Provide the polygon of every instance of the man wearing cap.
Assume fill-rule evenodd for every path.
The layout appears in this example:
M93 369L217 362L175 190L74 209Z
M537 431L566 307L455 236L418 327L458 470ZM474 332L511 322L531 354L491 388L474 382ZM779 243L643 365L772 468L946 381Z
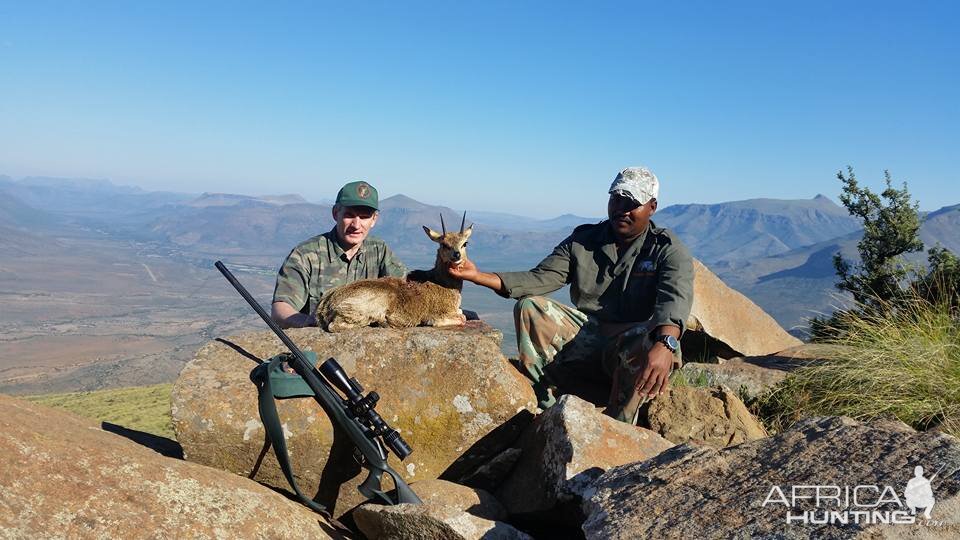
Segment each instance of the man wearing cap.
M693 267L690 252L670 230L657 227L650 219L657 209L658 179L647 168L631 167L620 172L609 189L608 220L579 226L531 271L483 273L470 261L450 270L451 275L488 287L502 296L520 299L514 310L521 368L532 381L542 409L553 405L556 393L576 393L588 383L600 384L606 396L583 396L607 401L609 415L634 424L640 403L665 391L671 368L681 364L679 340L691 309L693 292ZM575 309L543 296L564 286L570 284L570 293Z
M315 312L318 303L324 292L334 287L363 279L391 276L405 277L408 271L382 240L368 235L375 224L379 214L377 189L365 182L352 182L342 186L331 212L336 225L331 230L302 242L293 249L279 270L272 303L272 317L282 328L316 326Z

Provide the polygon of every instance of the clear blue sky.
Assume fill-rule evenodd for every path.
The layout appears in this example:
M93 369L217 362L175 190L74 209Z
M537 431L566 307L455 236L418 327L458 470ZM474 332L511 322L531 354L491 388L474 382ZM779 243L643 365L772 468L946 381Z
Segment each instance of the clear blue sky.
M852 164L865 184L880 189L883 168L906 182L925 210L960 202L956 155L960 154L960 10L955 2L697 2L671 8L660 2L253 2L59 2L0 0L0 174L105 178L150 189L266 194L296 192L312 200L332 197L344 180L368 179L388 195L401 192L426 202L547 217L566 212L602 216L609 182L622 166L646 164L662 178L661 204L724 201L758 197L809 198L821 192L837 200L836 170Z

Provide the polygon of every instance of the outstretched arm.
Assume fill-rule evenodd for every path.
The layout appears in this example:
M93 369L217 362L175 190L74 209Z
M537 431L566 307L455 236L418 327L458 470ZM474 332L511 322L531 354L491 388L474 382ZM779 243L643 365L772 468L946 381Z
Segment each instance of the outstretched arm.
M503 284L501 278L497 274L479 271L475 264L470 260L465 258L460 266L450 266L448 270L449 274L453 277L474 283L488 288L499 293L503 293Z

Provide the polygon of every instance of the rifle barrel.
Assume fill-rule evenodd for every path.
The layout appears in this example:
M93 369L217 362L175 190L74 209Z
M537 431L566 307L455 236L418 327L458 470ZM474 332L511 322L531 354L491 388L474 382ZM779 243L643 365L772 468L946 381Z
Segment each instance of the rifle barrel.
M221 273L256 312L269 327L298 359L306 361L305 357L302 352L263 308L225 266L220 260L215 262L215 266Z

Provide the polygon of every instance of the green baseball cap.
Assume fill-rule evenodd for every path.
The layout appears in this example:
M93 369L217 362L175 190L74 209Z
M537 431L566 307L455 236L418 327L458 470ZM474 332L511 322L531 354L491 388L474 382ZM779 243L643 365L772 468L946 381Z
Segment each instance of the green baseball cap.
M371 185L362 181L355 181L344 185L337 194L336 203L342 206L364 206L379 210L378 205L378 191Z

